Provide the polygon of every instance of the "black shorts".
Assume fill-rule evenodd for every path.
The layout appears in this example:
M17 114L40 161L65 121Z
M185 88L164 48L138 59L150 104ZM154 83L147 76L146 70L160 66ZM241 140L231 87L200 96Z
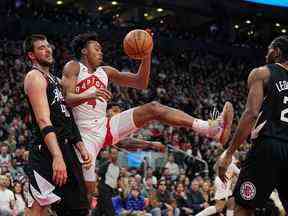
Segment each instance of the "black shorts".
M73 146L66 141L65 144L61 145L60 146L66 166L68 176L67 181L65 185L61 187L55 186L52 180L53 173L52 168L52 158L50 153L46 146L47 145L35 146L31 149L29 157L29 174L28 172L29 180L29 193L30 191L29 197L28 204L30 208L35 200L42 206L50 205L56 203L64 208L68 210L87 209L89 208L89 204L85 187L81 164L79 161L74 149Z
M241 171L234 190L234 195L236 203L247 208L263 208L272 191L276 188L282 201L288 202L288 189L287 185L288 179L287 175L288 171L288 141L267 137L261 137L254 141L252 147L248 153L246 158L241 167Z

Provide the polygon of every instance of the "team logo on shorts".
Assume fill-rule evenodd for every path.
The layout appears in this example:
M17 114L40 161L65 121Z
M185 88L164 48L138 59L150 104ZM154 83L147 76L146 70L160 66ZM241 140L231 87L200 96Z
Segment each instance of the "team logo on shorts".
M245 200L251 200L255 197L256 193L256 188L252 182L248 181L247 181L243 183L242 184L240 188L240 193L241 197Z

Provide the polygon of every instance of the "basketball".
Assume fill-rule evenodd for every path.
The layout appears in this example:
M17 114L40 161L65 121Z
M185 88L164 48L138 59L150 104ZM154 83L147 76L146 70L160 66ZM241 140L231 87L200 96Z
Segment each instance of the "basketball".
M153 46L153 41L152 37L148 32L144 30L137 29L129 32L125 37L123 41L123 45L125 54L129 56L130 58L140 60L144 58L151 53Z

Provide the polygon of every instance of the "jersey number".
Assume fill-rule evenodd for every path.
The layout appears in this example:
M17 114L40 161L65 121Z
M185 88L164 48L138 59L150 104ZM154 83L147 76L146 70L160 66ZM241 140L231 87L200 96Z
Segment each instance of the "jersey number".
M288 113L288 108L285 109L281 111L281 115L280 120L284 122L288 123L288 118L286 114ZM287 104L288 101L288 97L286 96L284 96L284 98L283 103L286 104Z

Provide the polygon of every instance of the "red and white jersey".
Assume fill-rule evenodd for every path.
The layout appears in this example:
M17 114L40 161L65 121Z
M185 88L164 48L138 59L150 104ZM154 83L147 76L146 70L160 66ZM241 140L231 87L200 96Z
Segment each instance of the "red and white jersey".
M92 129L98 131L98 135L105 136L106 132L106 128L107 120L106 114L107 102L103 102L99 100L94 99L85 100L81 101L73 106L73 114L77 125L81 132L84 129ZM108 82L108 77L106 73L103 68L99 67L92 73L88 73L88 68L83 64L79 61L80 69L77 79L76 89L76 93L79 94L87 91L91 91L102 88L107 88Z

